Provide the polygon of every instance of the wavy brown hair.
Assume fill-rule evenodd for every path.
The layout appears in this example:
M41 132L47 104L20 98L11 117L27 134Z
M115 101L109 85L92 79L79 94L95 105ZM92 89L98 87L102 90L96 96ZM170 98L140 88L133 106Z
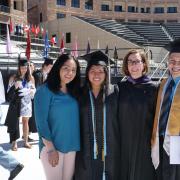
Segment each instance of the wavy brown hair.
M142 61L144 65L143 75L147 74L148 73L149 65L145 52L142 50L137 49L133 49L129 51L125 56L123 60L123 64L122 68L123 72L126 76L130 76L130 74L128 70L128 59L130 55L135 54L139 54L141 57Z

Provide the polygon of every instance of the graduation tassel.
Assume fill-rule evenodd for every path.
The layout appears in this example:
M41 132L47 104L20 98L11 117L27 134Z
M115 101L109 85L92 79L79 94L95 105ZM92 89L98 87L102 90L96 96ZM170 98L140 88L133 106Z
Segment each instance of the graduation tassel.
M105 159L104 156L104 149L102 149L102 159L103 163Z
M106 111L105 96L105 92L103 95L103 100L104 104L103 109L103 141L102 156L102 161L104 162L103 173L103 180L106 180L106 176L105 172L106 168L106 160L107 150L107 146L106 142L107 144L106 139L107 141L106 137L107 133L106 135Z
M93 99L91 91L89 91L91 106L92 118L91 116L92 120L93 130L93 149L94 159L97 159L98 151L98 149L96 137L96 121L94 106Z
M105 177L105 172L103 170L103 180L107 179Z
M94 140L94 146L93 144L94 148L94 159L97 159L97 146L95 138Z

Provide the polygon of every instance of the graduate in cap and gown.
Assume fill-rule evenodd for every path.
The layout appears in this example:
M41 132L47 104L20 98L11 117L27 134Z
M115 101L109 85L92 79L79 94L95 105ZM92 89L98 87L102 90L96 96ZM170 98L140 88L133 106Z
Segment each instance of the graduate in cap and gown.
M29 127L28 123L29 119L32 115L32 99L34 96L35 91L34 78L30 74L29 69L29 65L26 59L20 59L19 61L17 74L11 77L9 81L8 92L7 91L8 98L7 98L10 104L9 107L6 119L5 124L8 128L8 132L10 136L10 143L12 144L12 148L11 148L13 151L17 151L17 144L16 140L18 139L20 135L19 130L19 118L23 119L22 120L23 127L24 147L29 148L30 150L31 146L28 142Z
M158 95L155 118L154 121L154 125L152 137L151 141L152 145L152 158L154 166L157 170L158 180L180 180L180 39L178 39L170 43L169 50L168 64L169 76L167 79L163 79L161 83ZM177 153L176 154L174 150L176 149ZM172 145L174 143L174 148ZM175 147L177 145L177 150Z
M80 126L81 148L80 152L77 153L75 167L75 180L120 180L119 175L119 141L119 127L117 119L117 110L118 88L108 83L108 69L107 64L110 59L100 50L88 54L83 56L84 59L88 61L84 86L79 100L80 110Z
M121 174L119 180L155 180L155 170L152 163L151 156L151 138L153 126L153 122L155 111L157 92L158 87L154 84L147 75L148 69L148 63L145 55L143 51L139 50L130 50L126 55L123 61L123 71L127 78L126 80L119 83L119 89L118 118L120 125L120 164L119 170Z

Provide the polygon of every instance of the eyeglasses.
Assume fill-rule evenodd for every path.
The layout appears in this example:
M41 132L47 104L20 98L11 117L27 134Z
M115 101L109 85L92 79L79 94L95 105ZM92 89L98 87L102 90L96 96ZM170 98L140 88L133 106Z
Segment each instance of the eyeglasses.
M131 60L129 60L127 61L128 65L132 65L130 66L134 65L138 65L142 64L142 61L141 60L137 60L133 61Z
M176 65L180 65L180 61L170 60L169 59L169 64Z

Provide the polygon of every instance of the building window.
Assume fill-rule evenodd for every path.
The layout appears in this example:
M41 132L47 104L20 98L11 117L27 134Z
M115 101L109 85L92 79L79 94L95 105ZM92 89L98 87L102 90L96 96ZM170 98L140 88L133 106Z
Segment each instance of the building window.
M143 8L139 9L141 10L141 13L145 13L145 9Z
M15 0L13 4L14 9L20 11L24 11L24 5L23 1L19 1Z
M67 16L65 14L61 13L57 13L57 19L65 18Z
M16 11L17 7L17 3L18 2L14 1L14 8Z
M42 13L40 13L40 22L44 21L43 20Z
M167 9L167 13L177 13L177 7L168 7Z
M69 32L67 33L66 34L66 43L71 43L71 33Z
M122 6L119 5L115 5L114 10L116 12L122 12Z
M0 3L0 5L7 6L9 6L9 2L6 0L1 0Z
M135 12L136 8L133 6L128 6L128 12Z
M57 0L57 5L61 5L66 6L66 0Z
M85 9L92 10L93 10L93 0L85 0Z
M101 10L104 11L109 11L109 5L103 4L101 6Z
M154 12L155 13L164 13L164 8L162 7L155 7Z
M146 9L146 13L151 13L150 7L147 7Z
M71 0L71 7L80 8L80 1L78 0Z

